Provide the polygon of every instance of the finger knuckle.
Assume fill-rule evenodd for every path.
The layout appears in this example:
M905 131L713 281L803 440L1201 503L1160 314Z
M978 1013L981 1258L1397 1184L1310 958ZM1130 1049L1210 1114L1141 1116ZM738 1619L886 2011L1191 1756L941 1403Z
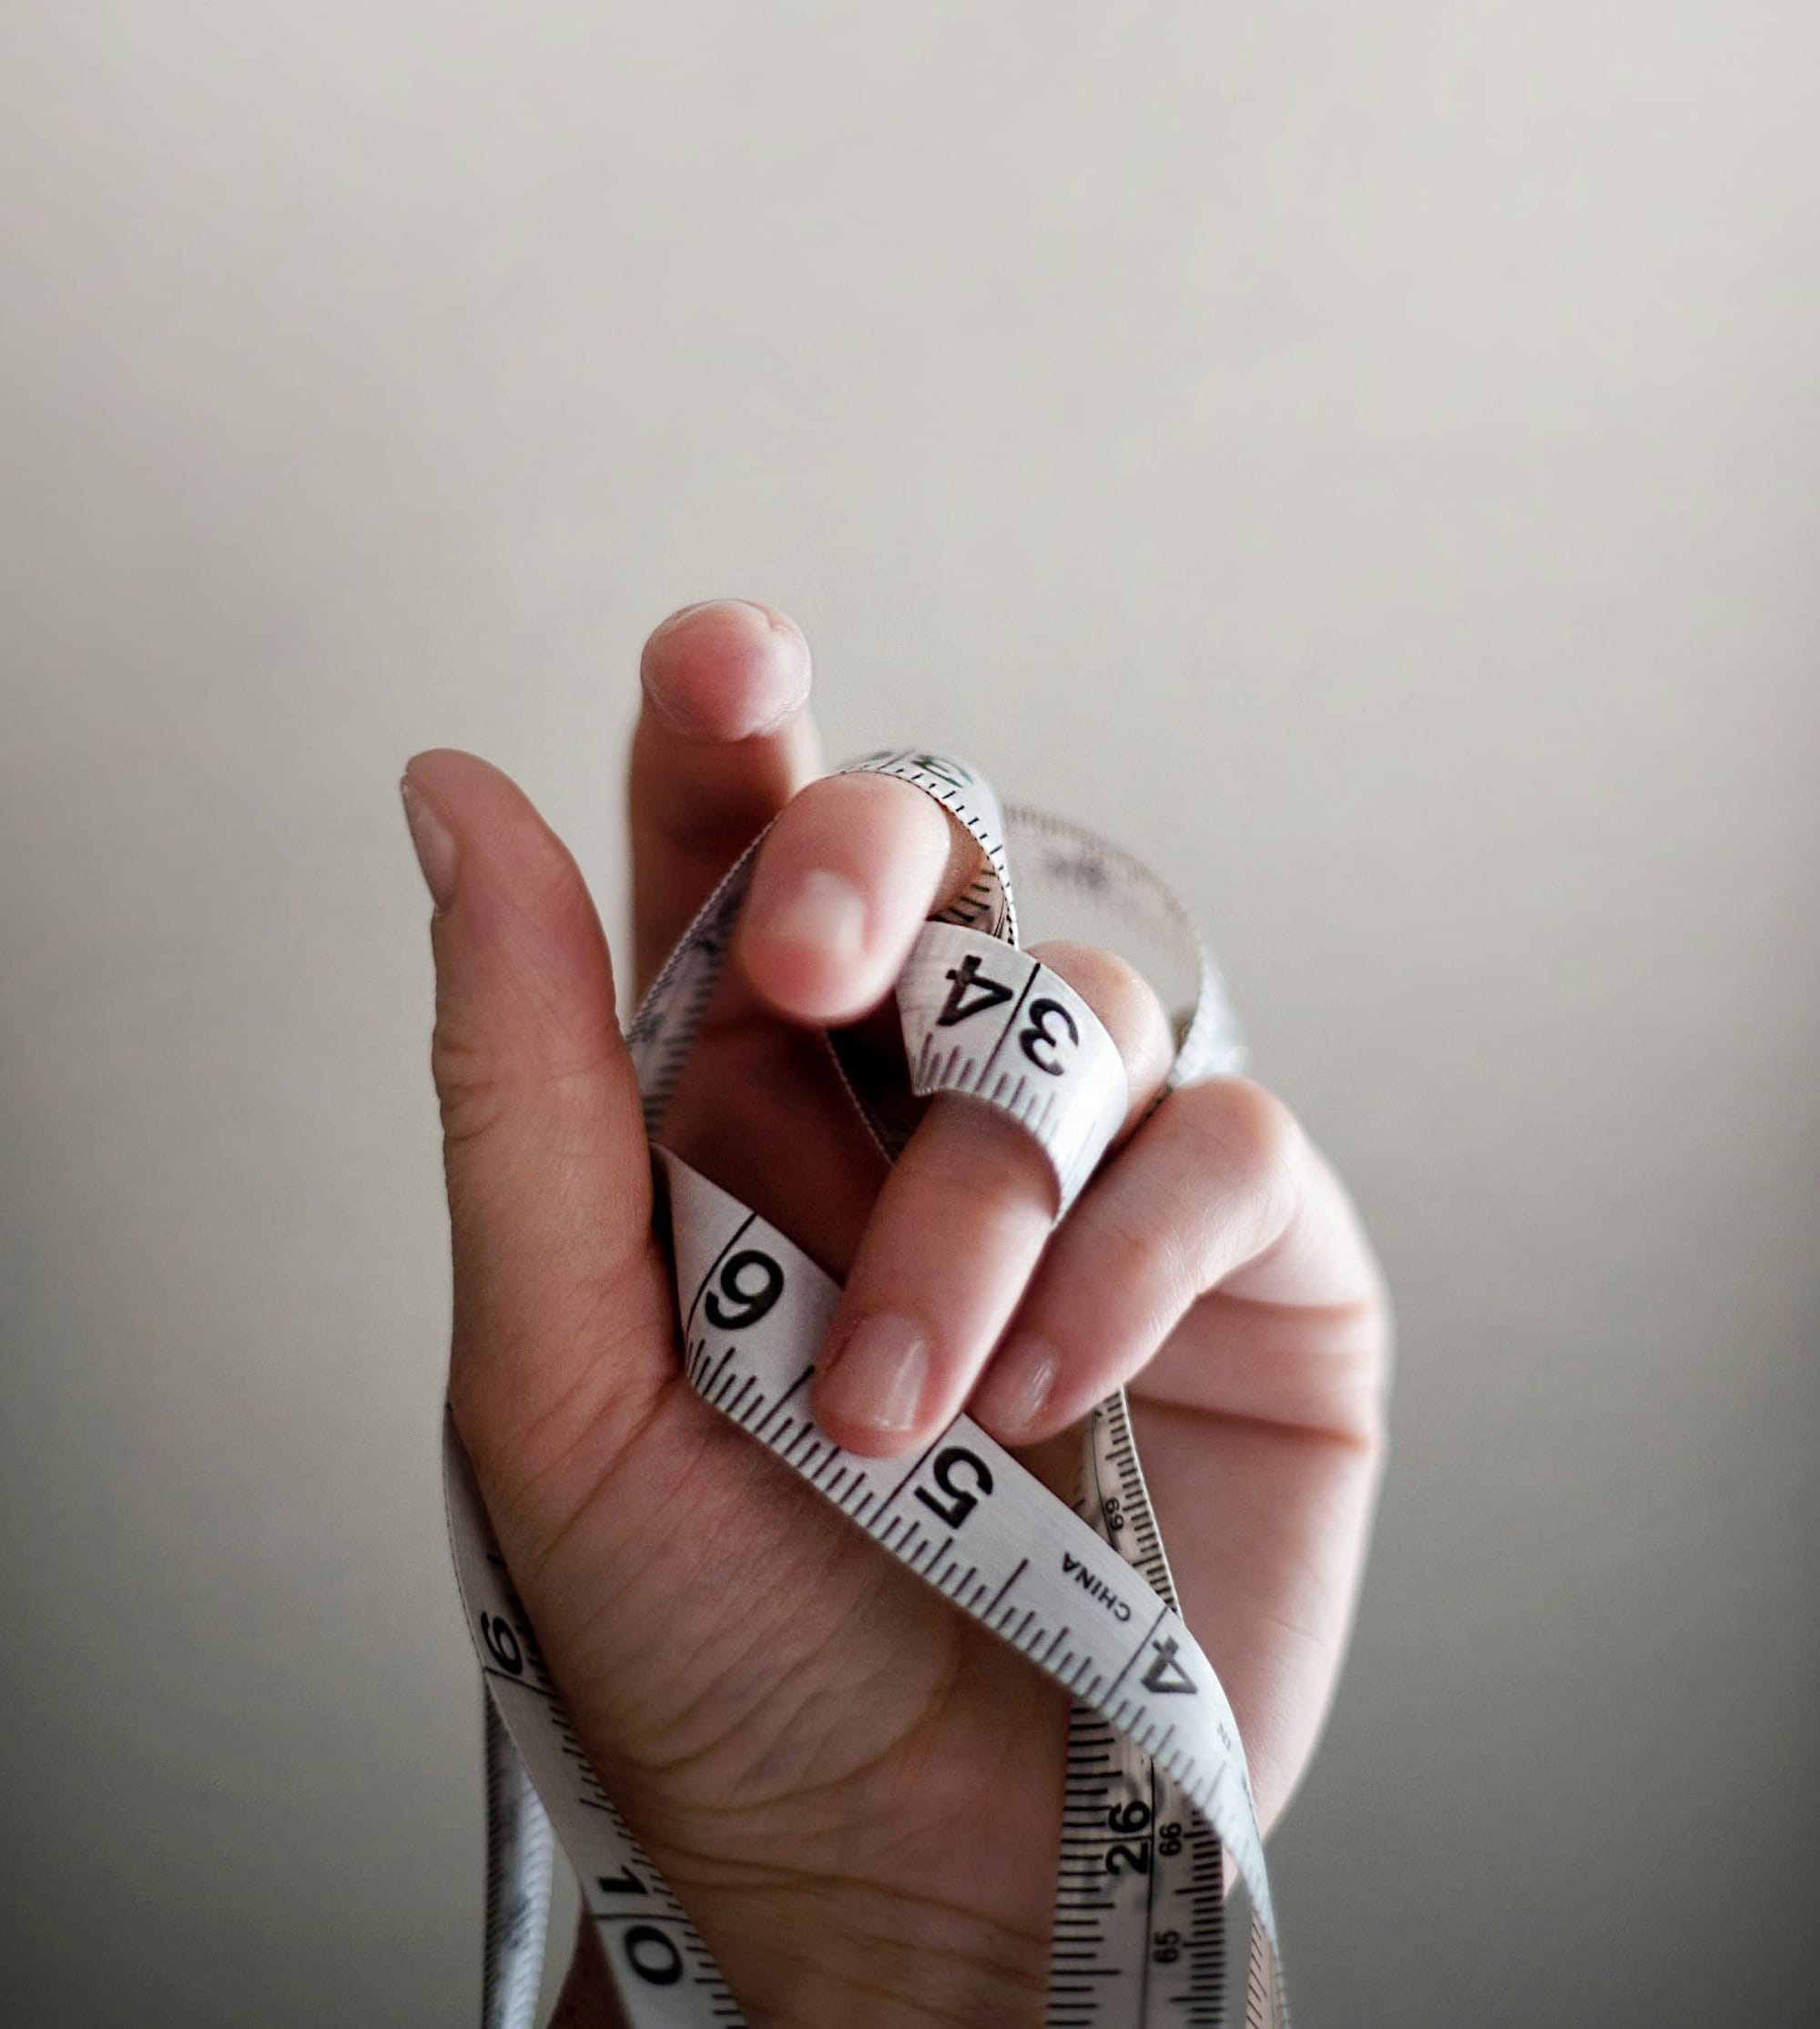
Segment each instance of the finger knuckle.
M1138 1354L1136 1364L1156 1346L1199 1292L1202 1280L1197 1225L1168 1190L1124 1189L1085 1202L1079 1227L1068 1241L1068 1270L1056 1289L1059 1330L1069 1343L1091 1349L1089 1358Z
M1121 954L1104 948L1061 940L1052 940L1032 947L1032 954L1062 978L1092 1006L1103 1023L1115 1032L1121 1024L1130 1027L1134 1015L1141 1019L1151 1009L1161 1018L1161 1006L1144 977Z
M530 1105L544 1112L554 1100L560 1116L576 1112L567 1095L582 1093L597 1077L619 1046L618 1040L571 1025L552 1025L532 1038L509 1043L463 1013L439 1011L432 1040L432 1066L446 1145L455 1148L493 1138Z
M1018 1215L1027 1203L1047 1203L1054 1191L1052 1172L1040 1146L1020 1123L964 1097L943 1095L933 1107L928 1127L917 1144L913 1172L920 1194L942 1209L944 1217L965 1230L973 1231L991 1222Z
M801 827L817 833L843 831L855 818L890 802L891 790L902 791L903 786L879 776L862 774L836 774L817 778L800 788L788 805L779 824L790 831Z
M504 1090L495 1072L495 1053L465 1021L440 1015L432 1036L431 1060L445 1141L451 1147L483 1138L499 1123Z
M1185 1090L1177 1099L1202 1162L1221 1176L1227 1188L1271 1197L1291 1192L1305 1138L1293 1111L1276 1095L1249 1079L1221 1079Z
M1106 1287L1118 1291L1126 1304L1147 1293L1149 1308L1165 1303L1171 1292L1189 1289L1195 1280L1180 1221L1161 1214L1160 1208L1143 1198L1107 1205L1093 1222L1093 1250Z
M1104 948L1058 940L1032 946L1032 953L1084 999L1113 1040L1128 1070L1161 1078L1170 1054L1170 1025L1159 998L1144 976L1122 955Z
M940 858L948 849L951 821L932 799L913 785L893 776L860 771L824 776L800 789L779 820L778 829L799 848L845 863L851 860L857 841L869 837L889 839L897 852Z

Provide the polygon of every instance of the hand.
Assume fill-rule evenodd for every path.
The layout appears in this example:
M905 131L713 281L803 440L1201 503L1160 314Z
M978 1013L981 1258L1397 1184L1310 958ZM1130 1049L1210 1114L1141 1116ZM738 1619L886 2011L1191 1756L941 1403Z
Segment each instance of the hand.
M444 1123L455 1278L452 1404L507 1562L589 1758L691 1913L755 2028L1041 2022L1059 1826L1065 1696L879 1549L755 1442L701 1403L680 1376L668 1267L652 1234L650 1164L604 934L574 863L514 786L480 760L445 750L412 761L405 804L435 904L435 1074ZM1126 1136L1059 1229L1046 1164L1015 1129L962 1100L938 1100L888 1175L832 1076L814 1028L859 1018L885 997L923 919L973 876L976 848L920 792L882 776L816 778L807 644L788 620L738 601L676 614L646 644L631 783L636 967L643 982L736 855L773 817L729 967L663 1139L847 1280L815 1386L818 1418L845 1446L880 1456L920 1449L962 1405L1057 1485L1070 1431L1099 1396L1124 1382L1187 1618L1229 1691L1267 1829L1307 1762L1343 1652L1379 1465L1388 1317L1378 1274L1342 1187L1279 1102L1243 1080L1209 1080L1144 1111L1168 1064L1168 1030L1148 988L1109 955L1067 946L1042 954L1092 1003L1121 1047L1133 1089ZM585 1934L561 2017L575 2024L617 2019Z

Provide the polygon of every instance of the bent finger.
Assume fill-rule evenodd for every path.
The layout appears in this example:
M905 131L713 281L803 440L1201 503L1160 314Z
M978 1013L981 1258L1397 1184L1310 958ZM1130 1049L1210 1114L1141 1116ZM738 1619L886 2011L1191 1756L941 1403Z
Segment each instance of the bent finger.
M1368 1322L1382 1298L1376 1265L1342 1189L1283 1103L1249 1080L1220 1078L1172 1093L1087 1191L1049 1251L979 1392L973 1413L996 1436L1019 1445L1052 1436L1144 1367L1197 1303L1213 1291L1279 1315L1282 1335L1325 1333L1337 1314L1355 1311ZM1214 1406L1183 1395L1179 1375L1168 1398L1188 1406Z
M846 1283L815 1383L815 1414L824 1429L846 1448L880 1456L908 1450L930 1438L958 1414L1023 1293L1053 1229L1059 1190L1048 1159L1026 1131L992 1108L951 1093L935 1099L887 1179ZM1037 952L1089 1004L1118 1046L1130 1089L1127 1122L1140 1116L1166 1076L1171 1052L1168 1024L1154 993L1124 961L1087 947L1050 947Z
M850 1021L875 1006L889 990L930 914L963 892L979 872L984 857L970 834L923 791L892 776L848 773L813 782L791 801L760 849L738 932L737 950L747 980L774 1011L798 1021L826 1024Z
M809 648L800 630L787 616L748 600L719 599L685 608L665 619L646 643L639 666L644 702L633 743L629 786L635 958L640 992L713 888L750 841L818 771L818 744L808 707L811 676Z

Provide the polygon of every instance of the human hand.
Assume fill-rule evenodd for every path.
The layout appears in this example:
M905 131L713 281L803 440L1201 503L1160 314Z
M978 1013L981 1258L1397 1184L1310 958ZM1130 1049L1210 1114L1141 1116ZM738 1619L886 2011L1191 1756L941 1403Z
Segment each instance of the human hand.
M471 756L434 752L407 770L407 806L437 907L435 1069L445 1132L456 1284L452 1405L508 1565L589 1759L696 1922L753 2026L1041 2021L1059 1826L1066 1698L1026 1662L883 1554L800 1480L696 1397L680 1375L668 1267L652 1233L649 1157L599 922L571 858L509 781ZM1217 1080L1174 1093L1144 1117L1168 1064L1168 1030L1149 989L1109 955L1068 946L1042 954L1092 1003L1121 1048L1132 1088L1127 1135L1059 1229L1046 1162L1015 1128L962 1100L938 1100L887 1175L812 1030L860 1016L886 993L925 918L972 878L976 849L926 796L886 777L813 777L806 644L786 620L721 601L672 618L647 643L631 788L637 970L646 979L727 866L771 817L731 967L664 1131L664 1141L794 1238L848 1284L817 1382L817 1416L848 1447L879 1455L919 1450L962 1406L1054 1483L1070 1426L1123 1381L1188 1620L1222 1678L1241 1725L1266 1828L1307 1761L1343 1649L1378 1466L1388 1320L1378 1276L1341 1186L1280 1105L1245 1080ZM599 1966L581 1953L564 2005L572 2023L615 2020Z

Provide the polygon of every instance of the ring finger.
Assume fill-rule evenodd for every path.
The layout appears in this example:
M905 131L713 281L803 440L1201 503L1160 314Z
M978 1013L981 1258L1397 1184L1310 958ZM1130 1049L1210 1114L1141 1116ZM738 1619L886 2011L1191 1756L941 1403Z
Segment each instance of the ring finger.
M1286 1108L1264 1089L1244 1079L1223 1077L1172 1093L1090 1185L1034 1276L971 1413L1004 1443L1031 1444L1052 1436L1145 1366L1199 1299L1218 1288L1258 1304L1285 1304L1301 1320L1301 1337L1318 1310L1356 1301L1360 1293L1345 1241L1348 1207ZM1300 1393L1312 1404L1325 1398L1312 1372ZM1276 1395L1287 1395L1286 1376L1278 1375Z

